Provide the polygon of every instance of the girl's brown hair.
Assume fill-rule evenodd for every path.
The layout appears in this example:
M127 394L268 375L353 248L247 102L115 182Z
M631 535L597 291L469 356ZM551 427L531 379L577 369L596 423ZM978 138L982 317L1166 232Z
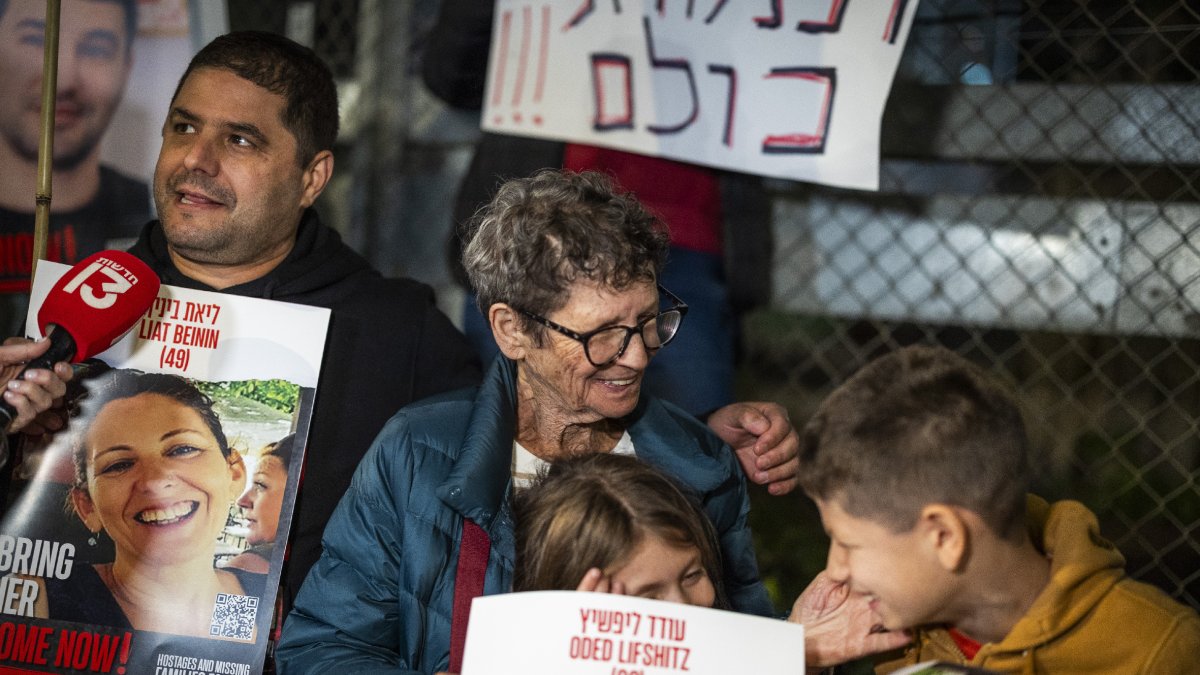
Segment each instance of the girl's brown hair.
M513 591L548 590L574 590L589 569L596 567L603 569L626 560L649 533L674 546L695 546L700 552L701 562L716 592L715 607L729 608L722 582L722 563L714 529L700 507L663 473L634 457L601 453L560 460L549 467L533 486L517 492L513 502L516 519L516 567Z

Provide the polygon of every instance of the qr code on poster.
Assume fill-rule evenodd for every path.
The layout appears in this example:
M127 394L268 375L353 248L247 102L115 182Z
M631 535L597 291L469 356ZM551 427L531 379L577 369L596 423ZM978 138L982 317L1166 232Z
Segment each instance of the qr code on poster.
M259 597L219 593L216 598L210 629L210 636L250 641L254 638L255 620L259 601Z

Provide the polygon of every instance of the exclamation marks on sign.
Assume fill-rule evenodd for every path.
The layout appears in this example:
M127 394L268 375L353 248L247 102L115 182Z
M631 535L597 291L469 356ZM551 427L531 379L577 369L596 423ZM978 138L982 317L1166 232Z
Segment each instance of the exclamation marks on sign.
M894 0L882 38L882 40L890 44L894 44L899 33L907 3L907 0Z
M516 11L507 9L500 16L496 64L492 71L491 105L493 109L492 124L499 126L505 125L507 115L513 124L521 125L526 122L526 112L532 125L539 126L545 121L540 112L546 85L552 6L544 4L539 6L527 5ZM507 113L500 109L507 99L509 109Z

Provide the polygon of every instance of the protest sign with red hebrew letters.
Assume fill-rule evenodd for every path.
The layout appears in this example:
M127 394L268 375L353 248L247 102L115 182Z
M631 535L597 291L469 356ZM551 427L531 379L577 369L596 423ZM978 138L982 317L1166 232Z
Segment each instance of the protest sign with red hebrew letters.
M477 597L472 602L463 662L463 675L727 675L731 673L756 673L778 675L804 675L804 626L776 619L623 595L567 591L537 591Z
M127 335L79 369L67 392L69 418L65 429L36 441L26 438L14 456L13 477L0 526L0 673L207 675L249 675L262 671L270 636L280 577L330 314L327 309L164 286ZM27 332L38 336L37 311L68 266L41 261L33 287ZM271 489L276 502L254 496Z
M592 144L750 173L859 189L878 189L880 125L884 106L916 10L917 0L827 0L802 2L779 0L497 0L482 125L487 131Z

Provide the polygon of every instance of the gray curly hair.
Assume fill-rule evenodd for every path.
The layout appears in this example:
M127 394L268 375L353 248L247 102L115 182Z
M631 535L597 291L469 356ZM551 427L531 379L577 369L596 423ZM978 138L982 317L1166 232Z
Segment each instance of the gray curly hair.
M479 309L486 315L491 305L503 302L521 310L544 315L566 305L572 284L582 278L620 291L639 281L656 282L665 262L668 248L667 228L630 193L620 191L608 177L600 173L545 169L527 177L508 180L501 186L493 199L475 215L468 230L462 261L477 298ZM522 318L524 330L541 329Z

